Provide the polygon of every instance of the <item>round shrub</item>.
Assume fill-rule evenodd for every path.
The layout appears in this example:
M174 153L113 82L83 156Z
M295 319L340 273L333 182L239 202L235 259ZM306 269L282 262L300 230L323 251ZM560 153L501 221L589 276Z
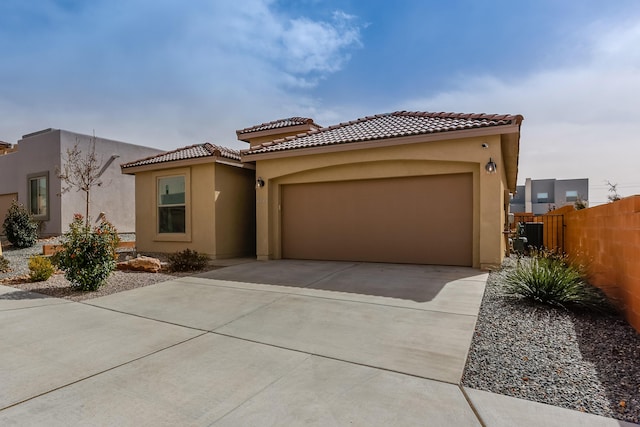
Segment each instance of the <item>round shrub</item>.
M62 249L56 256L56 261L60 269L65 272L65 276L73 288L85 291L94 291L104 284L116 266L116 251L119 241L117 231L114 226L103 218L100 224L93 229L85 223L82 215L76 214L68 232L63 236Z
M169 269L176 272L195 271L203 269L207 264L209 258L206 254L201 254L194 250L186 249L183 251L179 251L173 254L168 255Z
M32 219L32 217L24 206L15 201L11 205L4 220L3 225L4 233L9 241L14 247L21 248L27 248L32 246L36 243L38 235L38 223Z
M49 258L37 255L35 255L29 258L28 266L30 271L30 280L33 282L45 281L49 279L55 270L54 266Z

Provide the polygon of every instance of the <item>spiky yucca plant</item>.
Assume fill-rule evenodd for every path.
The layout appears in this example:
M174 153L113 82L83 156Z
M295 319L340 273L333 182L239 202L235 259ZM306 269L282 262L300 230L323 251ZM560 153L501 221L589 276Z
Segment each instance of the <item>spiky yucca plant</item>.
M612 311L612 305L603 293L598 289L587 283L581 270L569 264L561 257L535 256L521 259L515 266L502 272L503 277L504 289L507 294L514 295L541 303L566 308L579 308L607 312Z

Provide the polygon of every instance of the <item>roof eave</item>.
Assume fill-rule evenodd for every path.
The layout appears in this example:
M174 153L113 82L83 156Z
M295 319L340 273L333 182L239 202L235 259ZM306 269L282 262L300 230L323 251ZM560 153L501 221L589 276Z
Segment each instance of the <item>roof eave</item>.
M243 163L240 161L223 157L213 156L207 156L193 159L186 159L171 161L128 167L123 167L121 164L121 173L125 174L134 175L137 173L151 171L171 169L202 164L213 163L223 164L236 167L248 169L255 169L255 165Z
M290 133L295 132L296 134L300 134L315 130L320 128L310 123L305 123L303 124L285 126L257 131L252 131L246 132L236 131L237 135L237 139L245 142L249 142L253 139L259 138L272 135L276 136L280 134L286 133Z
M442 132L435 133L377 139L355 142L341 143L304 148L293 148L285 150L260 153L242 152L242 161L245 162L316 154L374 148L380 148L390 146L456 139L476 137L480 136L517 134L519 140L520 124L517 122L513 124Z
M519 163L519 153L520 137L519 124L518 126L518 132L510 133L501 135L501 148L505 171L507 187L512 194L516 192Z

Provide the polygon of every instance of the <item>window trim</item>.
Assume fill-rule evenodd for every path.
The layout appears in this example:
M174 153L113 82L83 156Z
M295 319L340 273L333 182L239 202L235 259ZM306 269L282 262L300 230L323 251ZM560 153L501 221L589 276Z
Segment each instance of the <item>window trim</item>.
M37 221L49 221L50 217L50 186L49 171L42 171L44 172L32 173L27 175L27 203L26 203L28 212L32 215L33 219ZM31 190L31 184L32 180L41 178L44 178L46 183L45 206L45 213L36 215L32 213L32 206L31 201L32 197Z
M181 168L156 172L152 174L153 188L154 194L152 198L152 212L154 232L154 241L177 242L192 242L191 221L191 186L190 182L191 174L190 168ZM185 183L185 233L159 233L159 216L158 212L160 207L159 200L159 185L160 179L169 178L174 177L184 177Z

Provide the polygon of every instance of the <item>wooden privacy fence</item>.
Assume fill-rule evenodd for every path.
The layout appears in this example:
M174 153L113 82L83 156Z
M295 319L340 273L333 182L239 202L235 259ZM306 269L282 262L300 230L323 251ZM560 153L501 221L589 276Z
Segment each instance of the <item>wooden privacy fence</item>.
M561 213L554 213L538 216L528 213L516 213L514 216L514 223L511 227L515 228L517 223L525 224L524 225L528 240L528 244L539 249L543 248L562 253L565 251L564 244L564 215ZM539 228L530 224L539 225Z

